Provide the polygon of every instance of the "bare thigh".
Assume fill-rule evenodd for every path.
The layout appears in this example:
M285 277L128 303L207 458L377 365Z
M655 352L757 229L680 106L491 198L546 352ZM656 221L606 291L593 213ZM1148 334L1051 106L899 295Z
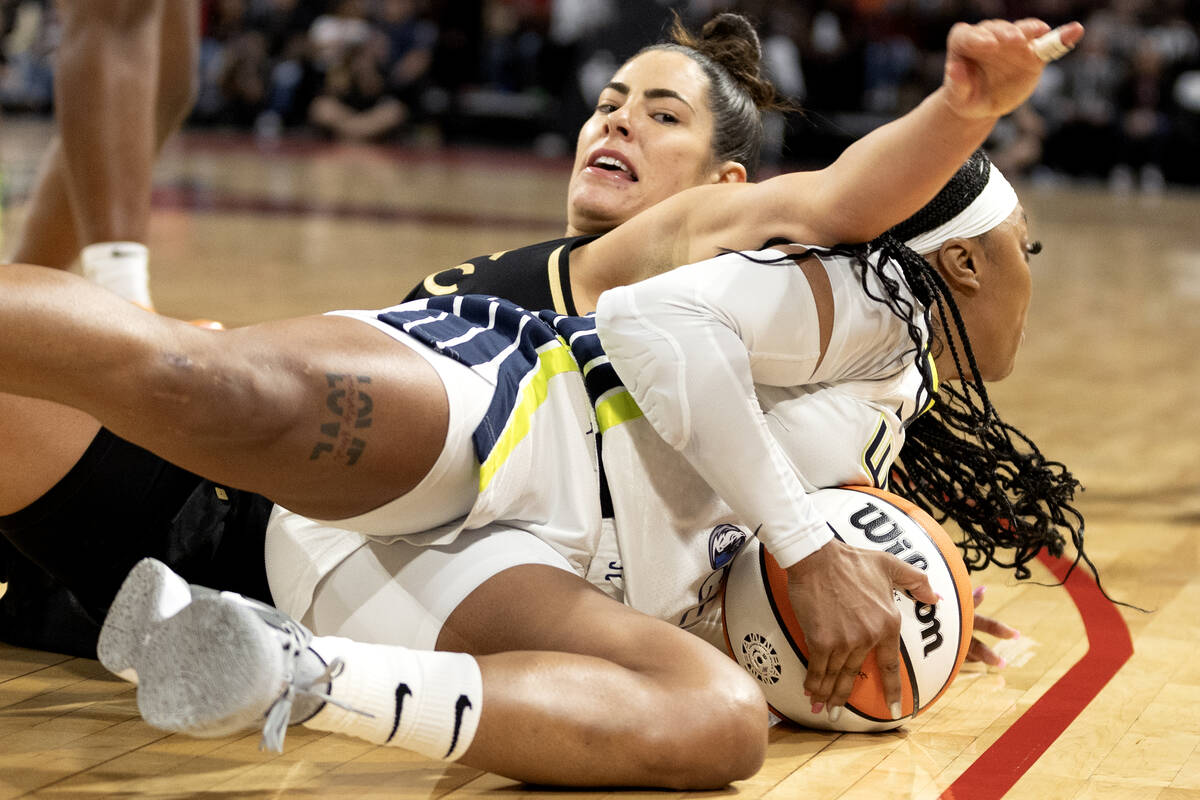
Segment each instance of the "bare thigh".
M87 412L119 436L180 467L220 483L255 492L307 516L336 520L365 513L404 494L420 482L441 452L448 425L448 395L435 369L420 355L391 336L357 320L330 316L298 318L226 331L205 330L147 312L73 275L24 265L10 265L0 271L0 391L59 402ZM61 309L87 309L87 313L61 313Z
M616 601L574 573L541 565L520 565L499 573L470 593L447 618L437 642L437 649L467 652L479 656L509 651L541 650L592 656L611 661L636 670L676 672L679 666L665 655L689 654L697 677L713 669L723 672L725 667L737 665L700 638Z
M143 320L170 333L154 332L148 356L133 375L96 374L107 384L93 412L109 429L180 466L215 481L259 493L298 513L320 519L342 519L363 514L407 493L423 479L441 452L448 425L448 398L437 371L411 348L367 324L343 317L321 316L274 322L226 331L208 331L161 318ZM123 385L141 388L133 398Z
M755 683L733 660L693 635L620 604L574 574L548 566L526 565L504 570L473 591L446 620L437 648L476 654L482 669L485 698L479 733L464 762L487 769L505 768L526 780L563 782L580 785L651 785L683 788L714 787L753 774L761 765L766 746L767 708ZM514 738L525 736L524 746L513 748Z
M99 423L87 413L53 402L0 393L0 515L8 515L22 509L46 493L78 462L99 429Z

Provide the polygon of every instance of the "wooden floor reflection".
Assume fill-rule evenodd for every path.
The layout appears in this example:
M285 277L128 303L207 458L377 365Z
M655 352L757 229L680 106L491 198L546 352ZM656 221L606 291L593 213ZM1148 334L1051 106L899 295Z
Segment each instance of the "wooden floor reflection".
M1087 518L1087 543L1109 594L1154 612L1120 611L1135 653L1040 755L1011 750L1011 798L1200 798L1200 470L1200 195L1115 196L1099 189L1018 187L1043 253L1034 259L1035 297L1018 369L991 394L1006 419L1036 439L1047 456L1066 463L1087 488L1078 501ZM291 144L261 150L247 139L192 135L170 145L158 169L151 239L153 292L160 311L181 317L212 317L233 325L342 307L379 307L396 301L423 275L472 256L560 235L568 163L487 151L453 153ZM474 771L303 729L291 732L287 754L271 757L257 752L257 735L202 741L160 734L139 721L131 690L89 661L0 646L0 797L275 796L441 798L606 797L612 794L542 791ZM1018 583L998 571L980 575L988 594L983 610L1021 629L1023 637L1000 647L1011 664L1003 672L968 668L938 705L900 733L844 736L775 726L766 765L755 778L713 795L749 798L934 798L953 786L955 798L994 797L995 777L966 783L967 771L1087 653L1110 645L1088 632L1086 613L1054 579L1039 563L1033 581ZM9 202L2 225L10 243L45 135L44 126L6 121L0 136L0 158Z

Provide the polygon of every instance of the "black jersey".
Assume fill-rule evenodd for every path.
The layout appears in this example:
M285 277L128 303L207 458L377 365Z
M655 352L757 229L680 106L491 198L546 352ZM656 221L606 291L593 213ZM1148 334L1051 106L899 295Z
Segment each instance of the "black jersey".
M102 428L79 460L55 486L20 512L0 517L0 577L9 584L0 601L0 642L76 655L93 656L100 623L127 573L142 558L150 556L160 559L189 582L237 592L264 601L270 601L263 556L265 532L272 504L263 496L218 485L176 466Z
M405 297L405 301L449 295L472 294L495 295L533 311L550 310L570 316L578 316L571 292L569 265L570 254L573 249L595 239L597 234L552 240L471 259L458 265L430 274Z

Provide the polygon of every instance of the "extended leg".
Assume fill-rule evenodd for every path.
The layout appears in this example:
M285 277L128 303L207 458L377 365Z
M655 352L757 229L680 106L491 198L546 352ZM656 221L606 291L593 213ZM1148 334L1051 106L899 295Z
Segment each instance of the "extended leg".
M310 721L311 726L384 742L392 735L397 710L406 725L430 703L441 705L442 735L453 726L456 699L465 693L480 718L464 762L525 780L549 783L710 787L751 774L762 759L766 713L758 688L734 662L695 637L618 604L578 578L561 555L531 533L491 526L461 533L452 545L436 547L370 542L335 567L318 586L303 619L316 633L348 637L356 642L319 637L314 646L326 657L344 656L349 687L334 681L333 696L376 713L373 721L333 706ZM482 704L463 677L438 682L436 674L454 667L420 651L434 649L474 655L482 676ZM268 536L268 567L273 585L293 587L301 573L279 544L292 538L278 529ZM325 528L320 540L328 547L335 532ZM423 752L436 758L446 757L444 747Z
M253 326L226 332L207 331L145 312L74 276L52 270L16 265L0 270L0 391L60 402L84 410L119 435L205 477L257 492L313 517L336 519L363 513L405 493L422 478L441 450L447 423L446 395L435 372L419 355L360 322L336 317L316 317Z
M530 566L508 569L478 588L449 618L437 647L477 654L484 681L484 708L476 738L463 763L530 781L579 785L648 785L678 788L710 788L753 775L765 754L767 723L766 704L752 679L731 660L695 636L615 602L574 575L548 567Z
M73 262L82 246L97 241L144 239L149 210L150 166L157 150L185 117L194 99L199 14L196 0L121 2L66 0L60 4L64 30L58 56L56 100L62 137L56 135L45 153L14 260L64 269ZM100 425L81 411L42 401L0 395L0 442L4 442L0 466L0 515L16 511L42 495L77 461ZM67 170L68 151L74 170ZM77 196L74 208L68 197Z

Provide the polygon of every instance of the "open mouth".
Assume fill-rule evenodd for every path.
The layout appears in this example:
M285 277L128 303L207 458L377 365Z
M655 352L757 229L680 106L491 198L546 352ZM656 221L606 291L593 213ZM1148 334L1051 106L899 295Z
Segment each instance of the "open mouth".
M619 173L623 174L635 183L638 179L636 174L630 166L622 159L618 156L608 153L593 155L587 166L608 172Z

